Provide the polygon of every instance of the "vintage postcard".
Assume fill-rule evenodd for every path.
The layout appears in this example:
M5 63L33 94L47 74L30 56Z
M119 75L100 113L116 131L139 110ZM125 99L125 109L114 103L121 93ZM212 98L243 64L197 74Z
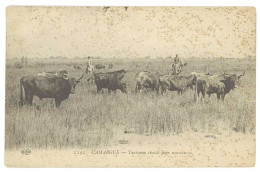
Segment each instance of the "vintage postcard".
M252 7L19 7L11 6L6 8L6 105L5 128L5 164L9 167L251 167L255 166L256 90L256 10Z

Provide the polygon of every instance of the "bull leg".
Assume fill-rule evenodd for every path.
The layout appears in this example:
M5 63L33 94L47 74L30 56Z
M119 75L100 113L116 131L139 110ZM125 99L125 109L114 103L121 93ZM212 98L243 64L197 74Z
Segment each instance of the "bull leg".
M140 90L140 84L138 83L136 83L136 87L135 92L139 92Z
M28 105L32 105L33 95L31 92L27 91L25 91L25 104Z
M55 105L58 109L60 107L61 103L61 99L57 98L55 98Z
M159 87L156 88L156 93L159 94Z
M194 93L194 101L197 102L198 102L199 98L200 91L196 89L195 88L196 91Z
M217 93L217 98L219 101L220 97L220 93Z
M97 93L101 93L100 92L102 88L98 87L97 88Z
M28 91L24 90L25 94L24 101L25 105L28 105L29 101L28 103L29 98L28 100L29 95Z
M163 92L163 88L164 87L160 86L159 85L157 93L163 95L164 91Z
M200 93L202 93L202 97L201 100L202 102L205 98L206 92L204 91Z
M25 92L25 96L24 101L25 105L28 105L30 103L28 101L30 100L28 98L29 94Z
M195 90L194 95L194 102L197 102L198 98L197 92Z
M157 86L156 90L157 94L159 94L160 88L160 86Z
M225 98L225 94L222 94L221 97L221 98L223 102Z
M165 90L163 86L162 87L161 85L160 90L161 95L163 95L165 92Z
M31 93L29 93L28 98L28 103L31 107L32 106L33 96L33 94Z

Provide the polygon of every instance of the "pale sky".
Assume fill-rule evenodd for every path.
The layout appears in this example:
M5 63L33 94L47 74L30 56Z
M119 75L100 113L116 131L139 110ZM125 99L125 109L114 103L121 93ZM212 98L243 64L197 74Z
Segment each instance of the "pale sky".
M47 58L51 56L65 56L69 58L91 56L99 56L105 58L141 58L149 56L152 58L174 56L177 54L183 58L190 58L194 57L207 58L219 57L230 58L241 58L250 57L255 58L256 40L256 14L255 9L250 7L230 8L221 7L217 8L195 7L129 7L126 11L124 7L112 7L106 10L100 7L7 7L7 58L19 58L23 56L31 58Z

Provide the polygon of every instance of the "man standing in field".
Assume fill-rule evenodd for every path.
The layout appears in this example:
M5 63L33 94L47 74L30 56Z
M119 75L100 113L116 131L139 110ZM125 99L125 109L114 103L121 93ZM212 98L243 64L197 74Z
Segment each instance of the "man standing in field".
M87 61L88 65L86 66L91 66L92 64L91 60L90 59L89 57L88 59L88 63Z
M94 70L94 66L93 66L91 61L89 57L88 60L86 70L87 75L88 74L92 74Z

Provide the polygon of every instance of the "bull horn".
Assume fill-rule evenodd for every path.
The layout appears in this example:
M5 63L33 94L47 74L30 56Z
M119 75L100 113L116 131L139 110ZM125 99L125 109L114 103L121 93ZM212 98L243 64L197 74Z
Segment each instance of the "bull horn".
M238 79L245 75L245 70L244 73L238 76Z
M83 77L84 75L82 73L82 76L79 78L75 80L80 81Z

